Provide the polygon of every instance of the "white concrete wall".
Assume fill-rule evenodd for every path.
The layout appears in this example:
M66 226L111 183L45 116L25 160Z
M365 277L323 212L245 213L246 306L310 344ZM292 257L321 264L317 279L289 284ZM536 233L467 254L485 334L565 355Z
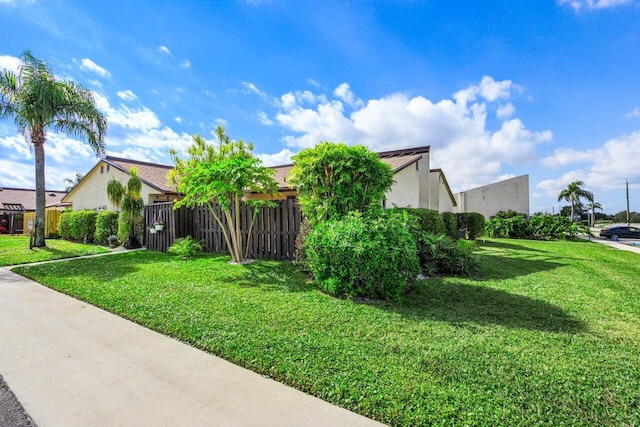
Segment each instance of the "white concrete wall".
M420 175L413 164L394 174L394 180L396 181L389 192L385 194L387 208L391 208L395 206L400 207L419 207L419 193L418 189Z
M106 189L108 181L114 177L118 180L125 186L131 176L103 162L101 162L65 199L73 204L73 210L94 209L102 209L117 210L108 200ZM157 196L164 200L166 196L158 194L158 191L148 185L143 183L142 188L142 197L146 204L152 202Z
M431 171L429 176L430 184L430 196L429 209L439 212L451 212L455 210L444 180L441 172L439 171Z
M430 194L429 161L429 157L428 153L423 153L421 159L394 174L395 183L389 192L385 194L386 201L386 205L389 209L394 206L400 207L429 208Z
M457 212L477 212L483 214L487 220L498 212L511 209L529 215L529 175L522 176L513 178L470 190L454 195L458 204Z

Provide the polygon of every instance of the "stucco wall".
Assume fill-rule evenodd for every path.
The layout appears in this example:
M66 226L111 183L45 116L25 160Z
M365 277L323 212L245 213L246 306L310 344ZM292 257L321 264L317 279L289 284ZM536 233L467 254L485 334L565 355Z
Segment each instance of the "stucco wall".
M73 204L73 210L92 209L104 209L115 210L115 208L108 200L106 190L108 181L114 177L126 186L130 176L116 168L112 167L102 161L98 166L91 171L83 180L65 199ZM143 183L142 188L142 196L145 204L152 202L157 195L164 201L167 197L163 195L158 195L158 191L148 185Z
M529 175L525 175L513 178L456 194L455 197L458 203L458 212L477 212L483 214L487 219L499 212L511 209L529 215Z
M389 192L385 194L386 203L386 207L390 208L394 206L402 207L429 208L430 193L429 170L429 157L428 153L424 153L418 161L407 166L394 174L394 178L395 182Z
M419 171L416 171L415 163L401 170L394 175L394 180L396 181L389 192L385 194L386 203L386 207L389 208L396 206L401 207L420 207L419 205L420 201L418 188L420 179Z
M452 200L446 185L441 170L430 171L429 177L430 185L430 192L429 209L439 212L449 212L454 211L453 201Z

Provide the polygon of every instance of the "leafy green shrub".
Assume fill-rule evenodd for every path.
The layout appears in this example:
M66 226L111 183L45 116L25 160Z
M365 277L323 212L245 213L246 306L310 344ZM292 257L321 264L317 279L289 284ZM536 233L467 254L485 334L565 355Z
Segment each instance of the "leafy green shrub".
M581 233L591 235L590 229L585 225L578 222L572 222L568 217L544 215L537 215L527 219L523 216L517 216L505 219L493 218L486 223L485 230L486 234L490 237L513 238L559 239L568 239L577 237Z
M118 230L118 214L116 211L106 210L98 213L96 219L95 242L100 244L104 244L108 242L109 236L117 234Z
M394 208L389 210L394 213L405 212L416 220L416 225L420 233L421 232L428 232L434 234L443 234L445 231L445 224L442 218L438 212L432 210L421 208Z
M379 217L367 217L357 214L350 214L343 218L319 223L311 232L306 240L308 265L319 287L329 294L344 297L394 298L399 299L407 288L415 279L420 270L415 244L402 217L387 212Z
M66 213L61 215L61 219L64 215L69 215L68 222L69 230L71 239L81 242L86 243L92 242L94 238L96 224L97 212L90 210L82 210L80 211L75 211Z
M191 258L196 256L202 252L204 248L204 241L199 241L195 240L192 236L186 236L188 237L176 239L173 244L169 247L168 252L182 258Z
M516 217L518 216L527 217L527 215L523 213L520 213L512 209L510 209L506 211L501 211L497 212L494 216L491 217L491 219L495 218L504 219Z
M473 212L469 212L465 213L458 213L458 229L463 230L466 234L468 239L474 240L476 238L480 236L484 233L485 225L485 219L483 215L479 213Z
M393 185L393 169L381 160L376 153L361 145L348 146L344 143L322 142L312 148L304 149L293 157L294 164L287 181L297 188L300 207L305 217L314 225L324 220L341 218L351 212L371 213L381 209L384 195Z
M298 265L302 271L306 272L310 272L308 265L307 256L307 248L306 241L312 229L312 226L308 220L304 219L301 225L300 231L296 237L295 242L294 263Z
M64 211L60 216L58 224L58 231L61 237L66 240L70 240L71 238L70 220L72 211Z
M456 214L452 212L443 212L440 214L443 221L445 228L444 233L451 238L455 240L458 229L458 218Z
M420 265L422 270L425 275L432 276L440 274L457 275L470 275L477 269L478 265L477 260L472 253L473 249L472 242L461 240L456 241L445 235L436 235L429 233L423 233L416 242Z

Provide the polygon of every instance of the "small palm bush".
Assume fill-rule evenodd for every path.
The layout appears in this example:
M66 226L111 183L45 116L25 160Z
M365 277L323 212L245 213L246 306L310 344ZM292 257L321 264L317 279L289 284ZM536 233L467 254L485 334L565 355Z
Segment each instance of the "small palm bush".
M182 238L176 239L174 243L168 248L168 252L182 258L192 258L198 255L203 252L204 246L204 242L196 240L191 236L187 236L186 238Z
M424 233L417 239L417 250L421 268L424 274L429 276L442 275L471 275L478 267L477 259L473 256L473 242L462 240L456 241L445 235L437 235L429 233Z

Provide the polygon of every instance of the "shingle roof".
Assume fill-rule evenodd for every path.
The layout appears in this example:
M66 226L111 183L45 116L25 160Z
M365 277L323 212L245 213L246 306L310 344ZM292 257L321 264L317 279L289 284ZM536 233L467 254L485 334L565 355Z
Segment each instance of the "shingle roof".
M167 181L166 176L168 172L173 166L152 163L109 156L107 156L102 160L127 173L131 167L136 167L142 180L162 192L175 193L175 189L170 187ZM377 153L381 160L389 165L396 172L418 161L424 153L429 153L431 146L423 146L405 149L382 152ZM276 170L275 179L280 190L285 190L290 188L287 179L293 166L290 164L271 167Z
M0 210L4 210L4 204L19 204L23 206L25 210L30 211L35 210L36 204L36 199L35 190L31 189L0 188ZM46 191L46 206L52 206L61 203L62 199L67 193L62 191Z
M147 184L164 193L175 193L175 189L170 186L167 179L167 173L174 167L172 166L152 163L128 159L106 156L103 160L107 163L127 173L132 168L137 168L139 177Z

